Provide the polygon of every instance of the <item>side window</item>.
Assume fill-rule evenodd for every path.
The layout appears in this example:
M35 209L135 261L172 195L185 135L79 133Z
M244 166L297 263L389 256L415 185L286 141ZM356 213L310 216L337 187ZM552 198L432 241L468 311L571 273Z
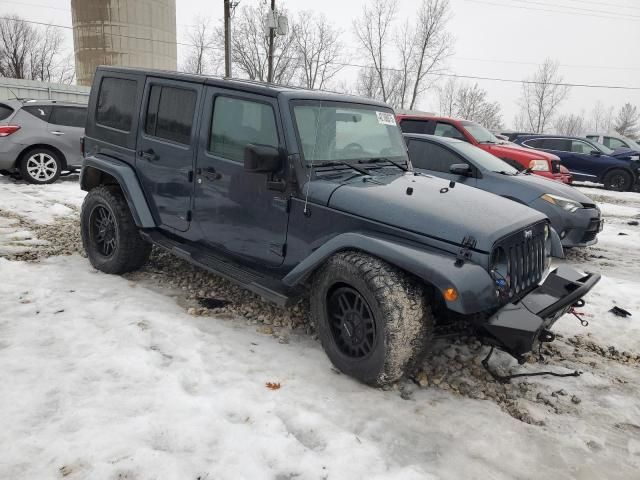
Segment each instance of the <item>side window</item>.
M48 122L53 124L58 125L84 128L86 121L87 109L80 107L71 107L55 106Z
M2 104L0 104L0 120L4 120L10 116L13 112L12 108L6 105Z
M52 106L24 106L22 110L48 123L52 110Z
M428 121L420 120L414 120L404 119L400 123L401 130L405 133L411 133L424 134L428 133Z
M101 81L96 110L96 124L126 132L130 131L132 125L136 100L136 94L137 82L134 80L106 77Z
M571 151L575 153L584 154L589 154L595 148L591 146L591 145L581 141L576 140L572 140L571 143Z
M594 141L598 142L600 137L597 135L588 135L585 137L589 140ZM606 142L607 142L609 137L603 137L603 143L608 146Z
M628 145L622 141L616 138L610 137L604 137L605 143L606 146L612 149L624 148L628 148ZM608 144L607 142L608 139Z
M182 144L190 144L192 126L197 97L197 93L193 90L157 85L153 85L150 90L145 126L145 133L157 137Z
M463 134L456 129L453 125L445 123L438 122L435 130L434 135L439 136L445 137L454 138L466 141L466 139Z
M465 163L463 159L449 150L439 145L430 142L411 139L408 146L409 156L412 163L416 168L425 169L446 173L450 173L450 166L457 163Z
M550 138L552 139L543 139L542 143L543 147L541 148L552 150L569 152L573 150L571 150L571 141L567 139L556 139Z
M274 111L271 105L259 102L223 96L217 96L213 108L213 115L208 150L217 155L235 161L243 161L245 147L249 144L257 144L277 147L279 145Z
M545 148L544 145L544 140L542 139L530 139L532 140L527 140L523 142L523 144L529 147L534 148Z

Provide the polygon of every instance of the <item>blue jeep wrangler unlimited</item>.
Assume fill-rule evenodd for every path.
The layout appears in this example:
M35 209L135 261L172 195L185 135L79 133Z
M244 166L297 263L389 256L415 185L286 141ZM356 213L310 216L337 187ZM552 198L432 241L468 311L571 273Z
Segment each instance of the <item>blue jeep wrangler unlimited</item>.
M330 93L272 86L253 82L156 71L100 67L96 73L89 104L81 187L88 192L81 213L83 245L92 264L103 272L117 274L133 270L146 263L152 243L282 305L307 294L322 343L332 362L342 371L371 385L393 382L420 359L440 325L462 324L519 359L539 342L553 339L549 328L593 287L600 277L563 267L548 273L551 255L563 255L560 241L540 212L479 190L412 171L400 129L389 106L373 100Z

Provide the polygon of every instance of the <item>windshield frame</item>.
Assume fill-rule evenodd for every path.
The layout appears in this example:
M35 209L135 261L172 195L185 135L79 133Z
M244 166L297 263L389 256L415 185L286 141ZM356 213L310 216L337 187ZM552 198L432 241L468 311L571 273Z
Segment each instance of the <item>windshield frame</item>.
M313 167L322 167L323 163L334 162L354 163L357 164L362 160L368 160L376 158L385 157L389 158L410 168L411 165L402 132L398 124L395 113L391 107L373 103L360 103L347 100L343 101L335 100L326 100L311 98L293 98L288 101L291 120L295 135L296 146L303 166L308 168ZM319 106L334 106L384 112L393 115L398 134L403 150L403 155L380 155L366 156L354 158L342 159L307 160L304 155L304 151L295 113L295 107L304 105Z

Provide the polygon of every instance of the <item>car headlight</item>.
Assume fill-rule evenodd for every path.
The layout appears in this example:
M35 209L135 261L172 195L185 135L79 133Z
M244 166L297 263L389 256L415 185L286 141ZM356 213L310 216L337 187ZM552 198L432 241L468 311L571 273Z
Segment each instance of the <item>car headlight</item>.
M550 171L549 167L549 163L545 160L541 159L536 159L538 160L531 160L529 164L529 169L532 171L539 171L548 172Z
M574 212L581 208L582 208L582 204L576 201L559 196L551 194L543 194L540 198L569 212Z

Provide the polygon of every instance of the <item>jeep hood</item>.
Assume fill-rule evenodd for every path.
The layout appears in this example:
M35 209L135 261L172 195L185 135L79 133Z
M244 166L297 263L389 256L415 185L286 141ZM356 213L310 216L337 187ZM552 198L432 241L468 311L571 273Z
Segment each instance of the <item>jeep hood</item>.
M410 174L383 176L368 179L361 177L345 183L335 184L330 195L326 195L330 182L318 182L326 185L310 189L326 199L326 205L332 208L398 228L459 245L465 236L473 236L477 242L476 249L489 252L496 241L508 234L545 219L544 215L528 207L480 190L457 183L452 188L449 181L433 177ZM323 202L318 197L313 200Z
M506 143L504 144L482 144L483 149L500 158L508 157L510 155L516 155L521 159L525 159L532 160L536 159L555 160L559 160L559 157L551 153L524 147L510 143Z

